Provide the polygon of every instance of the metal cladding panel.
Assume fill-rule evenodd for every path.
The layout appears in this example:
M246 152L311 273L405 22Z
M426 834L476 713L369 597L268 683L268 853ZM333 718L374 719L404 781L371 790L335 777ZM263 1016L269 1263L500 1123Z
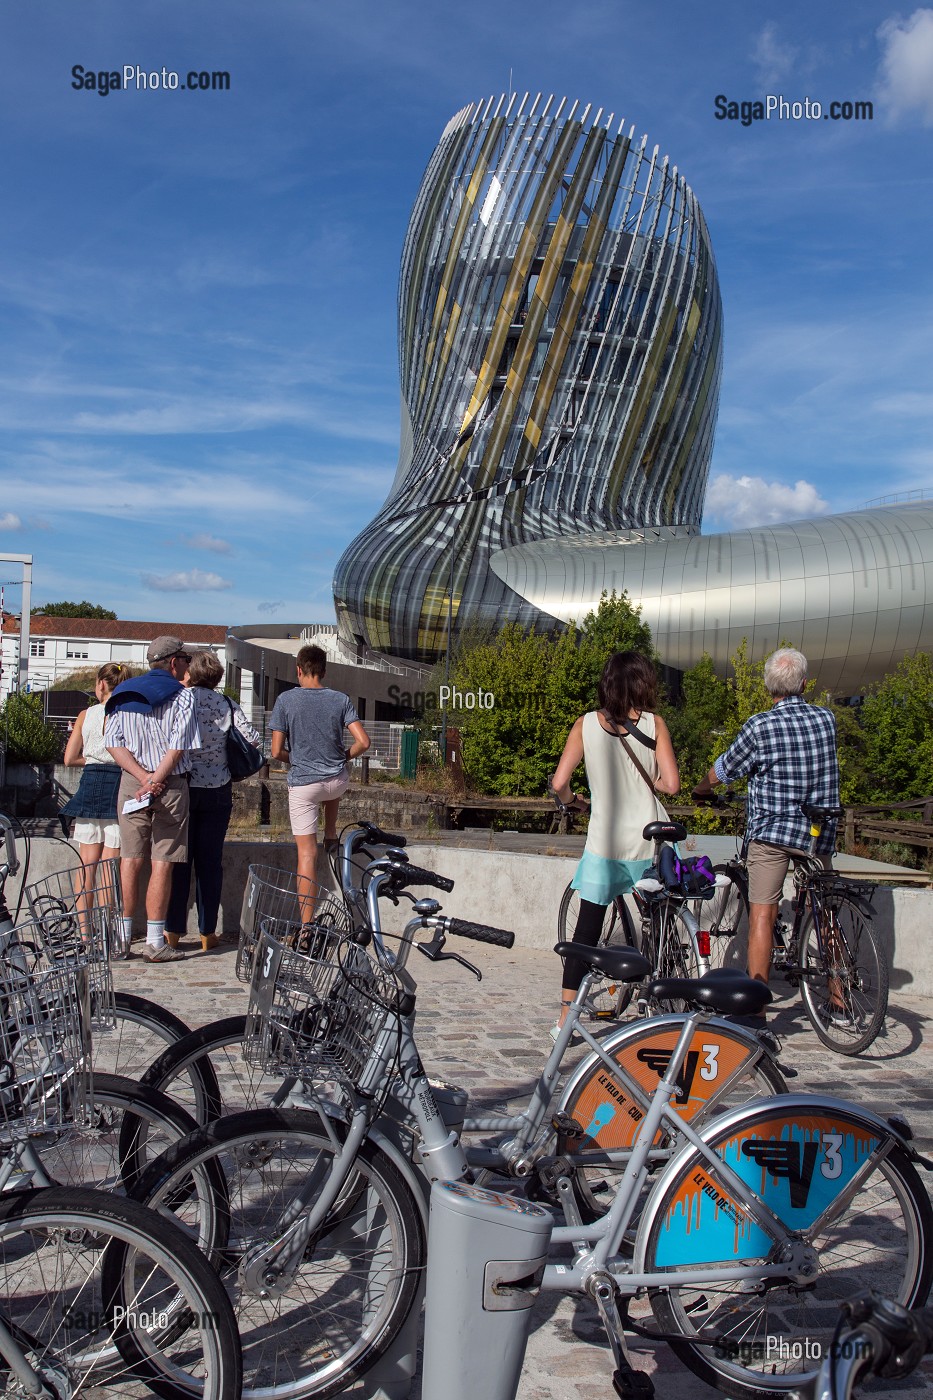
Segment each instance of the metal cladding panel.
M543 106L478 104L453 118L429 164L414 208L402 256L399 292L399 346L404 432L392 493L376 517L346 549L334 574L335 603L342 634L401 656L430 662L445 650L448 607L457 626L481 618L495 626L513 620L544 630L554 623L488 569L491 554L529 542L644 526L697 528L712 447L721 372L721 303L709 236L699 207L682 177L630 135L549 102Z
M626 590L652 629L661 660L677 669L688 669L708 650L719 672L727 672L736 647L746 638L751 656L761 658L784 640L811 652L815 679L837 693L852 693L891 670L904 656L918 649L933 650L933 503L919 502L720 536L666 539L643 544L607 542L602 549L584 548L572 540L525 545L521 570L536 586L522 594L561 620L583 615L597 604L602 589ZM554 586L558 555L574 553L584 568L573 597ZM492 558L491 569L511 587L519 586L508 549ZM643 588L645 581L663 579L663 590Z

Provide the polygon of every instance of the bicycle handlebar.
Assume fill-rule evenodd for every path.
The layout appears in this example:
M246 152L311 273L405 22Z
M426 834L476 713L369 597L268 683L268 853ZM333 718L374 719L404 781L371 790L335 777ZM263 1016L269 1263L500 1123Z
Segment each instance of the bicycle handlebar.
M389 879L388 883L396 890L404 889L411 885L421 885L429 887L433 887L445 892L450 892L454 887L454 881L430 871L410 865L406 866L393 865L388 871Z
M850 1400L857 1382L867 1374L876 1374L888 1379L901 1379L915 1370L923 1356L933 1350L933 1308L928 1306L910 1311L887 1299L872 1293L844 1304L843 1311L853 1325L836 1336L832 1352L825 1360L809 1391L814 1400Z
M456 918L448 918L444 920L446 930L450 934L505 948L510 948L514 946L515 936L512 932Z
M358 828L364 835L366 840L376 845L387 846L394 846L400 848L406 848L407 841L404 835L387 832L370 822L364 821L357 824Z

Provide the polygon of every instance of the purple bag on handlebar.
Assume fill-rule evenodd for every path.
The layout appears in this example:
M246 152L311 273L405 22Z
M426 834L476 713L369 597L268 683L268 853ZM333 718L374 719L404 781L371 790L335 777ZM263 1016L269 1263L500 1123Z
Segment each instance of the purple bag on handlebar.
M709 856L703 855L682 859L672 846L663 846L658 861L658 879L670 890L674 890L688 895L697 895L706 891L715 884L715 874Z

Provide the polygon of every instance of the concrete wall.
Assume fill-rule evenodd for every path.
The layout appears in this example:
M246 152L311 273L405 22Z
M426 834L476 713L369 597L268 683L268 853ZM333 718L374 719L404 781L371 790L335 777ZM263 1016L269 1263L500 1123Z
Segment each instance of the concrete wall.
M412 862L454 879L456 888L449 894L436 893L446 913L513 930L521 945L549 952L556 941L559 900L576 867L573 858L484 851L418 841L408 847ZM933 997L933 957L930 946L933 917L933 890L877 888L875 895L876 925L891 968L891 992ZM249 864L264 864L279 869L295 870L295 850L292 842L226 842L221 926L227 934L236 935ZM67 867L71 861L62 842L38 839L31 842L29 881ZM387 905L385 927L396 931L404 921L407 907L403 902L396 911ZM11 881L6 894L13 908L19 881ZM322 855L319 876L323 884L332 883ZM196 921L193 908L189 917L189 932L196 934ZM144 914L139 913L136 927L144 929Z

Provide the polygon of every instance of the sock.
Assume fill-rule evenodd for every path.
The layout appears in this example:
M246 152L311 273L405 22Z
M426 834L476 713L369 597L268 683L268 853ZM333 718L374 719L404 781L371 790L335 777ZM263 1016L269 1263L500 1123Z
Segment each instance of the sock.
M128 949L132 939L133 916L122 916L122 931L124 946Z
M165 921L150 921L147 922L147 945L157 950L164 946L165 940L164 935Z

